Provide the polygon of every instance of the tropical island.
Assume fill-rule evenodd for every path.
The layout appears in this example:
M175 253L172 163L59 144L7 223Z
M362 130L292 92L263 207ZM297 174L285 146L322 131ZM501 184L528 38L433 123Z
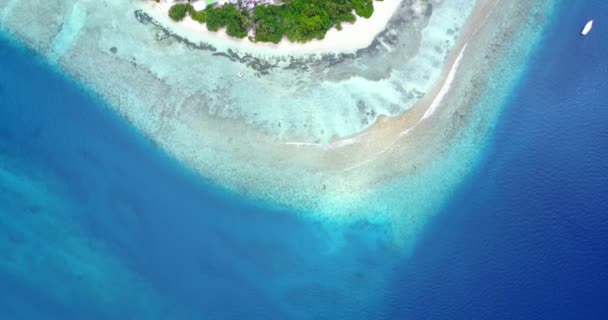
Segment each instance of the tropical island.
M325 36L327 31L335 27L338 31L342 29L342 23L354 23L358 17L370 18L374 11L373 0L186 0L153 0L157 2L164 1L173 3L168 12L169 17L175 21L182 21L187 15L193 20L205 25L209 31L217 31L224 27L229 36L237 38L244 38L249 36L250 41L279 43L285 36L289 41L302 43L315 39L322 40Z

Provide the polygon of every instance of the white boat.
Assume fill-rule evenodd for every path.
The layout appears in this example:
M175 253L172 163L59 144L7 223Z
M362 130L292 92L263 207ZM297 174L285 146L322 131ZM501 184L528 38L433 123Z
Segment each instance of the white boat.
M238 77L241 78L243 77L244 73L241 71L240 70L237 74Z
M592 28L593 24L593 20L589 20L591 21L588 21L581 32L581 35L585 36L586 35L589 33Z

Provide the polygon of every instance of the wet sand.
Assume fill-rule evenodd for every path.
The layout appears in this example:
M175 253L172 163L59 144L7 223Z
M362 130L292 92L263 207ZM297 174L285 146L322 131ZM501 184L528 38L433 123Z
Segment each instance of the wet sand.
M349 221L364 219L370 222L387 222L400 239L408 239L404 234L415 234L450 192L475 164L499 114L502 102L518 76L512 70L522 65L531 50L528 41L535 39L540 32L543 16L545 2L541 1L537 8L504 0L479 0L430 89L407 111L395 117L380 116L367 130L323 144L272 134L256 125L247 124L242 117L219 117L208 109L207 95L222 97L225 89L219 88L209 93L193 85L191 79L181 79L171 72L183 66L183 60L162 69L150 63L169 53L185 58L187 67L197 68L188 61L196 52L171 42L158 42L159 35L151 35L148 27L135 25L115 53L111 50L116 36L123 36L120 26L111 19L99 26L83 25L82 37L74 37L75 44L66 48L56 62L60 67L78 78L111 104L114 109L163 149L197 173L221 187L267 204L289 208L308 217L332 221ZM35 29L22 30L18 21L6 20L2 23L38 51L45 53L62 24L46 23L45 33ZM201 69L231 73L230 64L202 64ZM263 95L275 95L271 84L256 93ZM104 27L117 32L109 38ZM432 104L441 93L441 103ZM203 72L199 82L205 83ZM435 109L428 114L430 105Z

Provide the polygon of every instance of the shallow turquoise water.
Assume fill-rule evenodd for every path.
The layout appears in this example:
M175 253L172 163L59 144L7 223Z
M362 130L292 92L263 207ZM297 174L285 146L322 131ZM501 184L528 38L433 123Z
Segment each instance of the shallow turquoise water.
M33 54L2 39L0 59L12 62L1 69L2 89L0 144L1 253L0 274L10 286L3 286L0 312L11 318L96 318L119 318L126 313L134 318L171 319L207 315L224 318L307 318L312 314L336 315L373 313L375 291L383 287L392 261L397 257L381 227L366 223L332 226L303 220L287 213L243 201L237 196L215 190L175 163L79 87L36 60ZM31 316L32 309L22 306L23 302L34 304L40 313ZM40 88L39 94L31 94L31 88Z
M608 143L606 61L605 28L600 22L584 43L577 34L563 36L593 15L602 22L608 10L599 0L564 8L557 14L560 24L554 24L510 99L492 140L477 167L423 233L410 257L394 246L382 225L364 222L343 225L310 221L215 189L173 161L77 85L38 60L34 54L0 39L0 184L0 319L397 319L548 318L604 318L608 314L601 297L608 285L606 277L607 209L603 199L608 190L608 169L604 160Z

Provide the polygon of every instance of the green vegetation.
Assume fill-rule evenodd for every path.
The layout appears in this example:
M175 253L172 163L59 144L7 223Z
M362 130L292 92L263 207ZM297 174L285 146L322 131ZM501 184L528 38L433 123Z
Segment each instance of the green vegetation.
M207 29L211 31L216 31L223 27L227 27L227 34L234 37L241 38L246 37L250 26L250 19L248 11L244 10L239 11L235 6L228 4L217 8L212 8L208 7L203 11L206 12L206 17Z
M366 18L370 18L373 13L373 9L374 11L372 0L353 0L353 6L356 14L360 16Z
M281 8L277 6L256 6L253 11L253 19L256 24L255 37L255 41L278 43L282 38L285 32L284 26L282 23L281 12Z
M206 22L207 11L205 10L199 11L195 11L193 7L191 6L190 5L188 12L192 19L202 24Z
M208 7L204 10L197 12L188 4L177 4L172 7L168 15L175 21L181 21L187 13L195 20L201 23L206 23L208 30L213 31L226 27L228 35L240 38L246 37L250 28L254 28L255 32L254 41L278 43L285 35L291 42L304 42L314 39L323 39L327 31L333 27L342 30L342 23L353 23L356 19L355 14L364 18L370 18L374 11L373 0L289 0L281 6L267 5L256 6L252 12L237 9L234 5L228 4L216 8Z
M340 30L343 23L353 23L356 19L353 11L358 15L367 19L373 14L373 5L372 0L292 0L281 6L257 6L253 12L253 20L256 26L255 41L278 43L285 35L291 42L305 42L314 39L323 39L326 33L330 28L335 27Z
M190 4L176 4L171 7L169 11L169 16L172 20L176 21L180 21L183 20L189 10L193 10Z

